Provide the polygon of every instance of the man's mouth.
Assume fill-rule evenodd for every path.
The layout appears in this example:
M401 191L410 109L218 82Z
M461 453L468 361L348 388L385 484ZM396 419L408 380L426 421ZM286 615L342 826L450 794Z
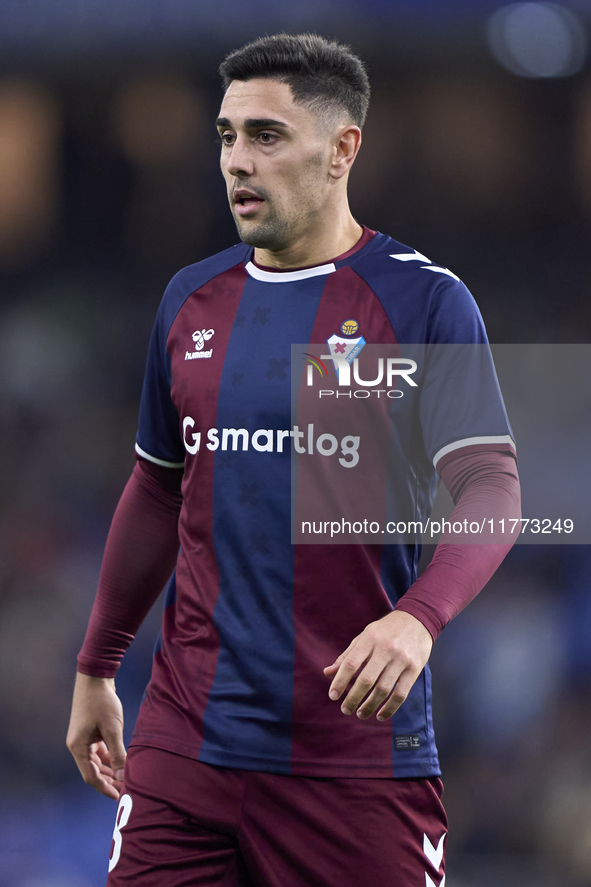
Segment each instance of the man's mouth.
M257 210L262 204L265 201L256 194L245 189L238 189L233 192L232 197L236 212L238 215L243 216L248 215Z

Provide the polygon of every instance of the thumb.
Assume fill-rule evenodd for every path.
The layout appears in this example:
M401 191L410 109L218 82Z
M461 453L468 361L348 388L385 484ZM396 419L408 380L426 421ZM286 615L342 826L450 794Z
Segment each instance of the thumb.
M108 735L104 737L110 756L111 767L115 776L120 781L123 777L123 772L127 755L123 740L122 730L120 729L112 732Z

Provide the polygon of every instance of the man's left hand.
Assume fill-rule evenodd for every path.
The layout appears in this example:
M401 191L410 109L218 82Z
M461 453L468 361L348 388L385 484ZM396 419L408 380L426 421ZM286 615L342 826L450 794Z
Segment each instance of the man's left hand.
M433 641L429 631L413 616L403 611L393 611L379 620L371 623L351 643L324 672L329 677L334 676L329 691L330 698L336 700L340 698L354 677L355 681L342 703L341 709L346 716L356 711L360 719L367 719L379 708L377 719L382 720L392 716L406 699L415 681L425 666L431 652Z

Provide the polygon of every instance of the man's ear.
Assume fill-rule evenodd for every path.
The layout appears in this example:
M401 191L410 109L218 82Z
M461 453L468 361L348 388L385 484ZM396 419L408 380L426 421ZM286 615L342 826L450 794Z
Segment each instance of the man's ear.
M361 131L359 127L353 124L339 127L335 136L334 148L329 170L329 174L335 179L339 179L348 173L358 153L361 143Z

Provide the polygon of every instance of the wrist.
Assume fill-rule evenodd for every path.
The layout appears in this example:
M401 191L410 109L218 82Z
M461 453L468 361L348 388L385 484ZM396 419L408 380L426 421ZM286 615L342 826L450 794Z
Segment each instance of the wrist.
M79 669L76 674L76 685L82 685L88 688L97 688L104 687L115 688L115 678L110 677L91 675L81 671Z

